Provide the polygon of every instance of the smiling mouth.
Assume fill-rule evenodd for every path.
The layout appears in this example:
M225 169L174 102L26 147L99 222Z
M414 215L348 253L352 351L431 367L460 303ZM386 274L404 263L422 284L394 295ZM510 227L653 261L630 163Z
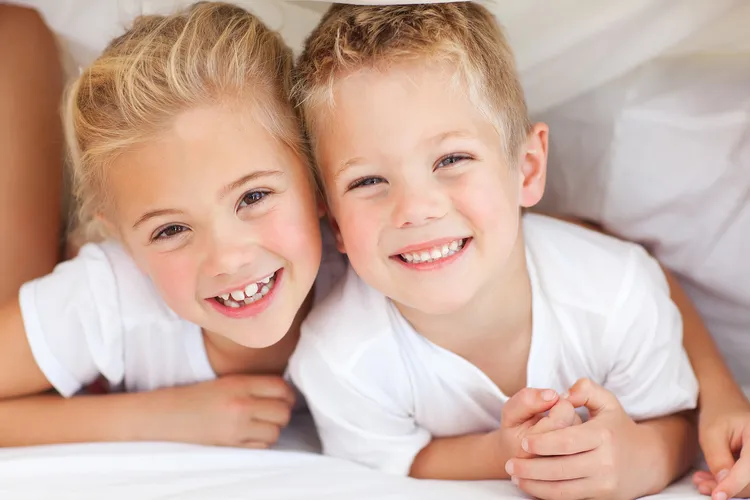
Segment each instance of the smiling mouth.
M437 262L441 260L446 259L460 252L471 238L455 239L448 243L417 251L400 254L396 256L403 262L411 264L416 264Z
M277 276L280 270L278 270L271 275L257 282L249 284L243 289L239 289L230 293L214 297L213 300L226 307L237 309L250 305L263 299L273 288L276 282Z

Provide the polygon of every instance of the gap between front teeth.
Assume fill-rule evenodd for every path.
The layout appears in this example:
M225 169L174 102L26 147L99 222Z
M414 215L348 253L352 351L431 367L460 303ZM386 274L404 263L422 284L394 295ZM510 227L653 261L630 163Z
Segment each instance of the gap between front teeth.
M460 251L464 244L465 239L460 239L441 246L434 247L431 249L418 252L413 252L401 254L402 259L409 263L416 263L433 262L451 256Z

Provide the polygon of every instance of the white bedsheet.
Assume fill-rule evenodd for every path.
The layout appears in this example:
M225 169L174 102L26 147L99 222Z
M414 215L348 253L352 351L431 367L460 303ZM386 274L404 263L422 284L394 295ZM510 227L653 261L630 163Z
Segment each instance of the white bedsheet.
M387 475L343 461L322 456L309 451L293 451L314 449L309 420L304 420L281 436L280 450L264 451L222 448L166 443L135 443L64 445L27 448L0 449L0 500L54 499L59 500L172 500L176 499L229 500L247 499L260 500L350 500L354 499L381 500L413 499L446 500L527 499L509 481L462 482L421 481ZM689 480L685 478L653 499L706 499L697 494Z

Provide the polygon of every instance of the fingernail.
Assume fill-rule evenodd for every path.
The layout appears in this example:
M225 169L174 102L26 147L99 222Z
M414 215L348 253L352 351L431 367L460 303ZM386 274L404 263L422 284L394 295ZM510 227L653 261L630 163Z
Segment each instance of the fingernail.
M723 469L717 474L716 478L718 482L722 482L729 474L729 470L725 469Z
M563 393L560 397L562 399L568 399L569 397L569 392L567 392Z
M727 494L724 492L716 492L718 493L714 493L712 497L712 500L727 500Z
M550 401L554 400L556 396L556 392L552 390L546 390L542 392L542 399L545 401Z
M511 482L515 485L517 486L519 483L519 481L517 477L513 476L511 478ZM724 500L726 500L725 498Z
M506 472L509 476L513 476L513 464L511 461L507 461L505 466L505 470Z
M528 439L524 438L521 443L521 446L524 451L529 452L529 446Z

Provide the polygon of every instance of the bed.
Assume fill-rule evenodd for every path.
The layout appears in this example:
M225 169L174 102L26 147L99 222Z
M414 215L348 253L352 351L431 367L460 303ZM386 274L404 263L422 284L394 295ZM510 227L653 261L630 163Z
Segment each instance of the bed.
M750 262L750 144L750 2L743 0L634 0L627 2L602 2L598 0L486 0L505 25L517 56L532 115L551 124L550 184L542 208L603 222L611 230L645 244L665 263L677 271L710 326L737 377L750 386ZM20 499L237 499L242 498L283 499L524 498L509 482L460 483L413 480L386 475L320 455L311 419L305 415L296 417L274 451L256 451L162 443L137 443L68 445L0 450L0 499ZM137 14L169 11L191 0L26 0L17 2L37 7L59 36L69 75L88 63ZM283 34L296 51L327 5L320 1L237 0ZM686 477L655 498L701 498Z

